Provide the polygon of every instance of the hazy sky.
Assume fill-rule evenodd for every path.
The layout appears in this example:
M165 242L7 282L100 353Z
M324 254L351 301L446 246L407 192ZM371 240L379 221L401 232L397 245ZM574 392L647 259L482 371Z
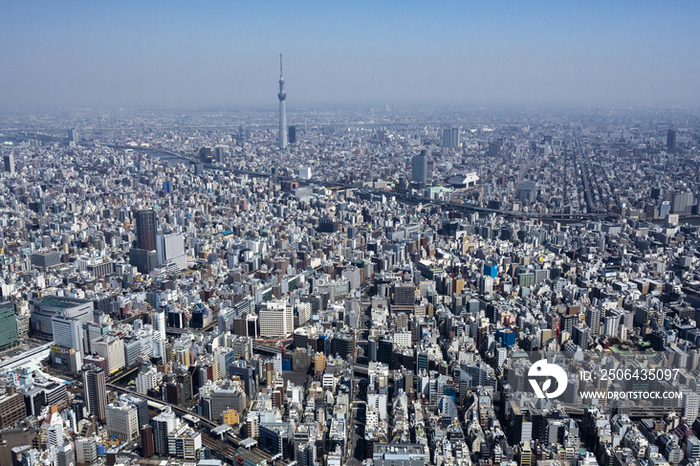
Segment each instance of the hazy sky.
M277 105L278 53L284 53L287 106L324 103L415 104L495 104L700 106L700 1L537 1L489 2L331 1L242 2L172 1L2 1L0 36L0 105L16 107L41 105L62 106L194 106Z

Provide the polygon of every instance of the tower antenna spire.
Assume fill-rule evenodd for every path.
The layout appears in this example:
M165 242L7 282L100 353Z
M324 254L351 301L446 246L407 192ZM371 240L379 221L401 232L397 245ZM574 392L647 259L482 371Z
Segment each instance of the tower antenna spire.
M279 147L282 151L286 150L288 141L287 136L286 114L285 103L286 95L284 91L284 81L282 65L282 55L280 52L280 67L279 90L278 96L279 102Z

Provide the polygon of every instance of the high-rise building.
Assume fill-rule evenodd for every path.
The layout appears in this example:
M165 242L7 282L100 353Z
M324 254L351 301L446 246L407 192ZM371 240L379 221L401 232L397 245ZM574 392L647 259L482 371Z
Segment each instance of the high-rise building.
M226 155L226 147L222 146L216 146L215 149L215 159L218 164L221 164L225 163Z
M54 345L69 349L74 349L81 352L83 344L83 332L81 319L63 314L59 313L59 315L54 316L52 319Z
M63 431L61 423L54 423L49 426L47 430L47 434L46 438L47 442L47 446L52 447L58 448L59 446L64 445L66 440ZM52 407L53 410L56 407Z
M309 443L305 443L297 445L296 462L301 466L313 466L316 464L317 452L316 446L313 441Z
M493 277L485 275L480 278L479 286L479 290L480 294L485 295L493 293Z
M141 210L136 212L136 224L137 244L137 248L142 250L153 251L157 250L157 221L156 212L152 210Z
M669 214L671 213L671 202L669 201L662 201L660 205L659 206L659 216L660 218L664 218Z
M142 456L145 458L149 458L155 454L154 446L153 429L151 425L147 424L142 426L140 431L142 446Z
M666 144L667 150L672 151L676 150L676 130L672 127L668 129L667 135L667 139Z
M108 374L111 374L124 367L126 363L124 348L124 340L119 337L111 335L106 335L93 341L92 344L93 351L106 360Z
M245 125L240 125L238 131L238 139L241 141L245 141L246 139L246 129Z
M587 309L586 318L586 323L590 330L591 335L595 336L600 334L601 312L599 308L595 307L591 307Z
M572 338L575 344L582 348L584 351L588 348L590 341L590 328L578 325L574 325L572 331Z
M167 194L173 194L173 182L170 180L168 180L163 182L163 191Z
M280 70L279 91L278 95L279 103L279 148L282 150L286 150L287 146L287 141L286 111L285 104L286 94L284 91L284 80L282 70L282 54L280 54Z
M155 453L161 456L168 456L168 435L176 429L178 423L176 414L175 414L168 405L163 412L151 420L151 425L153 428L153 435L154 449Z
M14 157L12 153L3 156L4 166L4 171L10 173L10 174L14 174L15 172Z
M230 408L240 413L245 411L247 400L245 392L239 388L219 388L221 389L216 389L211 392L211 405L210 418L219 422L221 415L225 410Z
M178 272L186 268L187 268L187 259L184 248L184 239L182 233L174 233L170 234L157 235L156 248L158 255L158 260L160 265L171 264L173 268L176 268Z
M442 136L442 144L443 148L451 148L452 146L452 129L448 128L447 129L443 129Z
M311 167L305 166L303 166L299 168L299 175L300 179L305 180L309 180L312 176L312 171Z
M83 400L77 399L75 399L71 404L70 408L75 414L75 422L78 423L84 418L84 404Z
M8 301L0 303L0 351L18 344L18 334L17 323L15 315L15 306L13 302Z
M684 393L683 403L682 416L685 420L687 425L693 425L694 421L698 416L698 412L700 408L700 395L694 392Z
M93 314L95 317L95 322L83 322L82 326L83 342L83 355L89 355L93 354L92 343L96 340L105 335L111 330L111 320L105 320L105 315L101 311Z
M297 137L296 126L294 125L290 125L289 127L288 140L289 144L293 144L297 142Z
M378 361L384 364L391 369L393 368L393 339L389 337L385 337L378 341L377 358Z
M455 148L459 147L460 143L460 135L459 128L457 127L452 127L451 130L451 147Z
M260 335L264 337L282 338L290 335L293 330L293 306L283 301L279 302L270 301L264 304L259 313Z
M428 172L427 161L428 163L427 150L422 150L420 155L415 155L412 160L412 178L413 182L420 183L424 186L427 184Z
M411 284L403 283L394 287L394 302L395 306L412 306L415 304L416 296L415 298L416 287Z
M65 372L76 373L80 371L83 364L83 323L79 317L69 316L62 312L52 318L53 336L53 344L51 347L50 359L52 367Z
M9 395L0 395L0 428L14 427L15 422L23 420L27 415L25 403L25 397L20 393L16 393Z
M56 466L74 466L75 462L75 451L73 448L71 443L67 443L58 447L56 462Z
M70 128L68 131L68 138L67 138L69 142L78 142L79 137L78 132L75 128Z
M122 442L130 442L139 436L138 413L136 406L126 401L120 399L113 402L106 407L106 423L109 438L115 438Z
M91 436L89 437L78 437L75 439L76 461L79 463L93 464L97 458L97 436Z
M83 378L84 398L87 404L87 411L98 418L100 422L105 423L106 419L107 393L106 388L106 377L104 369L94 365L85 365L83 368Z
M676 214L689 214L692 212L693 196L692 192L677 192L673 194L672 203L671 213Z
M154 333L162 340L166 340L166 327L165 312L161 309L156 311L151 314L151 325L152 323Z
M211 147L205 146L207 147L202 147L199 152L200 162L203 163L211 164L212 163L214 159L213 152Z
M688 462L696 462L700 457L700 439L694 436L689 436L686 441L685 458Z
M155 367L150 364L143 364L136 378L136 391L144 395L148 393L148 390L155 389L158 384L158 372Z
M137 268L140 273L147 274L153 271L158 265L158 255L156 250L150 250L135 248L131 248L129 251L129 260L131 265Z

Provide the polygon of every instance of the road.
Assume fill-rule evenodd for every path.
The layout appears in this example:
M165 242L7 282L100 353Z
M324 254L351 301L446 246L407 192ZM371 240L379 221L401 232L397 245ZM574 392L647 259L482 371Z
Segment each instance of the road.
M360 466L365 456L364 432L365 402L357 398L357 394L360 394L359 381L355 376L357 371L355 369L359 366L356 362L353 366L351 406L351 414L348 427L348 446L346 460L345 464L352 466ZM355 329L356 339L358 335L362 336L368 330L370 323L371 302L365 301L361 303L361 310L358 324ZM357 353L355 356L355 363L357 360ZM368 291L363 288L363 292Z
M348 455L345 463L350 466L360 466L364 458L364 428L365 430L364 423L360 418L360 414L364 419L365 407L364 402L357 401L353 403L352 402L350 424L350 434L348 438Z
M590 187L590 161L585 159L585 153L577 137L575 139L575 146L576 160L581 170L581 175L583 183L586 204L587 204L589 214L606 214L603 210L595 206Z

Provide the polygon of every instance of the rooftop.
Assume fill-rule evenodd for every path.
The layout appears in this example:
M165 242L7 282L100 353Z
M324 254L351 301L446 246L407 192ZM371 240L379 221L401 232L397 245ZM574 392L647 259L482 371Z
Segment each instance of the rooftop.
M78 307L91 302L88 300L84 300L65 297L55 296L47 296L34 300L34 304L42 305L42 307L63 308L61 309Z

